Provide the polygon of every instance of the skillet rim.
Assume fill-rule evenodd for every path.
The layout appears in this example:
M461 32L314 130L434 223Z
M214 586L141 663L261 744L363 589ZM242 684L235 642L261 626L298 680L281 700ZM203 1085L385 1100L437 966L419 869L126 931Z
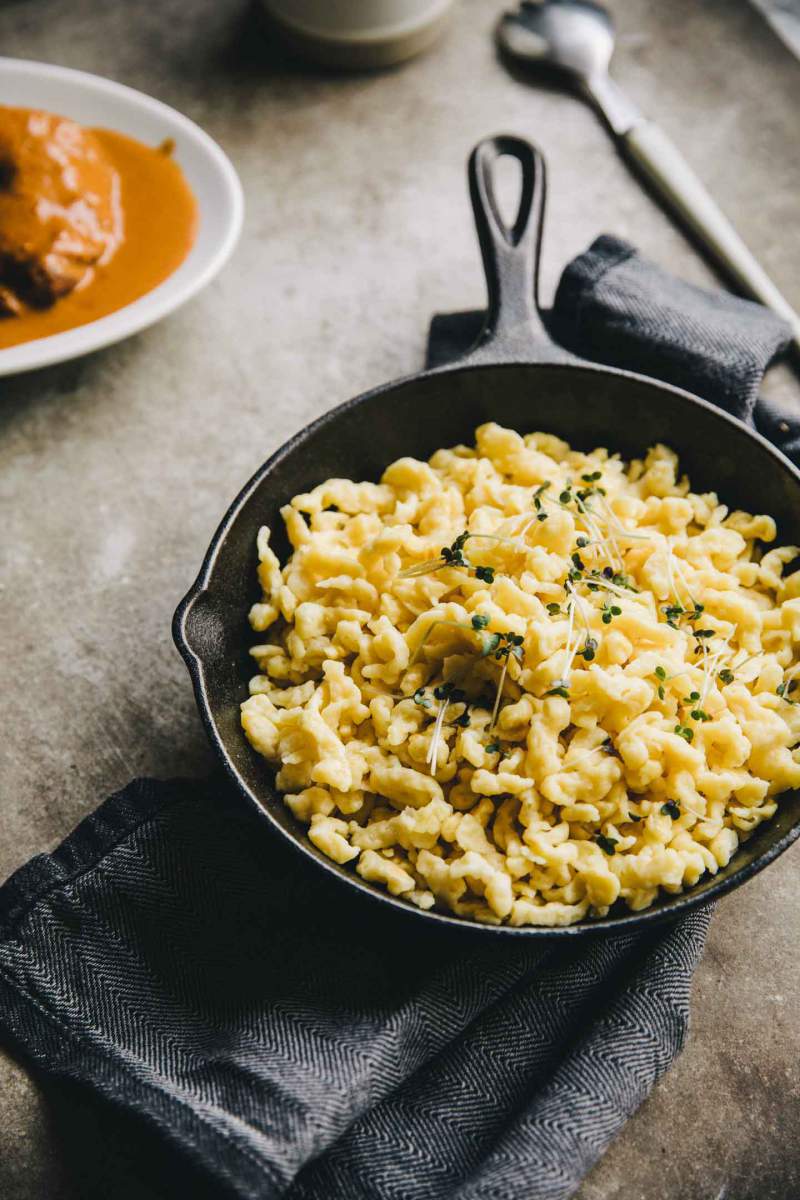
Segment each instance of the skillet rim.
M530 361L512 359L500 362L463 360L389 381L339 403L293 434L262 463L231 502L213 535L197 576L177 607L172 620L172 637L188 669L202 722L214 750L237 791L288 845L321 868L341 885L355 887L366 897L408 917L425 919L432 930L435 925L461 933L549 938L623 934L645 927L672 922L693 908L710 904L762 871L800 837L800 819L776 841L724 879L714 878L702 893L690 888L659 906L564 926L518 926L482 924L432 909L423 911L340 869L317 854L301 838L282 826L242 778L217 728L206 687L206 664L190 643L185 627L190 613L200 596L209 591L208 584L222 546L242 509L266 476L307 438L353 408L410 383L480 369L557 369L630 380L691 403L725 424L731 425L763 447L800 490L800 470L769 440L711 402L674 385L635 372L580 360Z

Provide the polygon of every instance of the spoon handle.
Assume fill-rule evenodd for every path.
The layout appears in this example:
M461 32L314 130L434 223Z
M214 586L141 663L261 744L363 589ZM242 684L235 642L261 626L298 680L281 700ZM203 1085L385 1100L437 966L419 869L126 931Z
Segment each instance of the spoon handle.
M637 166L654 189L673 208L743 291L772 310L790 324L794 348L800 351L800 318L757 261L677 148L656 124L643 120L618 137L627 157Z

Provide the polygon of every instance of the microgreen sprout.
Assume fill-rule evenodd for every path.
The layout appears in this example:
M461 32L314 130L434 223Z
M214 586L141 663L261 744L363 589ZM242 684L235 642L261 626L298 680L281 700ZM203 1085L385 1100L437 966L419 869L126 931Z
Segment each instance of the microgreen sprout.
M587 637L583 648L578 653L583 657L585 661L592 661L595 657L596 651L598 647L598 641L592 637Z
M613 530L616 535L627 540L643 540L652 541L652 535L644 533L636 533L624 527L613 511L605 498L605 491L601 488L597 488L596 491L599 495L601 505L607 525Z
M536 518L540 523L548 519L548 515L543 509L543 504L542 497L545 492L551 485L549 481L542 484L536 488L533 494L533 505L536 511Z
M678 724L674 728L674 732L689 743L691 743L694 737L694 731L689 727Z
M776 694L787 703L791 705L795 705L799 702L790 698L790 694L798 685L798 680L792 679L780 684L776 689Z
M598 480L602 478L602 472L598 470L588 474L583 474L581 478L583 482L590 483L596 482Z
M402 579L411 578L426 574L433 573L446 567L453 567L474 571L476 578L489 583L494 581L495 569L487 566L475 566L464 556L464 546L470 538L484 537L493 540L516 544L512 540L491 535L474 534L464 531L454 539L450 546L442 547L439 557L415 565L400 572L398 578Z
M451 680L442 682L434 688L434 697L439 701L439 705L426 761L430 768L431 774L435 774L437 766L438 750L441 738L441 732L447 709L449 704L454 703L464 702L466 698L466 693Z
M512 633L500 634L501 643L495 651L494 656L496 660L504 662L497 688L496 696L489 727L490 732L494 727L499 711L509 664L509 660L512 656L517 662L521 662L523 657L522 645L524 640L522 636Z
M666 622L672 629L678 629L678 621L685 611L683 607L679 604L663 607L662 611L666 618Z
M612 605L609 601L603 602L601 619L603 624L610 624L613 618L621 615L622 609L617 605Z
M433 620L426 630L409 662L409 666L413 666L418 660L426 644L436 628L443 626L464 630L471 633L478 633L483 648L486 639L493 636L482 632L482 627L475 626L475 617L470 624L443 618Z
M662 814L670 817L674 820L678 820L681 814L679 804L674 800L669 800L662 805L660 811Z
M441 557L445 564L454 566L467 567L470 565L463 555L463 548L470 535L465 530L454 540L450 547L443 547L441 551Z
M601 833L595 835L594 840L607 855L612 856L614 855L618 844L618 840L609 837Z
M425 709L431 708L431 701L425 694L425 688L420 686L413 695L414 703Z
M499 646L502 638L502 634L495 632L486 632L481 635L482 640L481 651L481 657L487 657L495 652Z
M500 749L500 745L499 741L493 741L485 745L486 752L490 754L498 753Z
M561 615L561 609L560 605L556 602L551 602L546 605L547 612L551 615Z
M718 676L724 685L728 685L734 681L734 676L733 671L727 668L725 668L719 671Z
M567 684L563 681L557 681L555 685L549 690L545 694L546 697L553 696L559 696L565 699L569 699L569 693Z

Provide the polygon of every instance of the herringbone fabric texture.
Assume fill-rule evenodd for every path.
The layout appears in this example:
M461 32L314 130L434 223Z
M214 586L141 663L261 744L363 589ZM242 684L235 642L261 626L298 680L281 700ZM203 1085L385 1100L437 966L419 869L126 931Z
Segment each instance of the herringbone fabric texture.
M746 300L693 286L646 261L626 242L605 234L564 270L553 308L553 333L563 345L595 361L656 376L711 400L748 424L752 421L764 368L788 342L789 328L766 308Z
M5 885L0 912L0 1021L19 1047L45 1071L88 1084L113 1103L133 1109L217 1180L220 1195L299 1200L483 1200L520 1197L554 1200L568 1195L679 1051L687 1025L689 984L710 917L706 910L656 935L574 943L559 949L469 936L454 940L368 908L263 834L260 823L224 794L194 783L139 781L105 803L53 855L37 858Z
M551 944L481 937L467 929L456 938L362 903L269 835L222 785L138 780L103 804L57 851L29 862L0 892L0 1033L39 1073L75 1130L95 1129L93 1140L73 1145L81 1197L237 1197L251 1200L566 1200L676 1055L686 1034L690 982L711 914L707 908L652 933ZM719 403L754 395L758 377L785 334L780 323L727 296L692 305L690 292L682 324L680 303L668 305L651 368L668 379L695 346L708 304L724 308L735 352ZM637 286L645 287L646 313L623 277L627 334L621 331L614 271L629 260L611 241L574 269L581 284L563 284L559 304L587 306L579 324L584 340L600 346L604 324L613 331L616 363L626 365L641 317L651 329L658 296L641 283L648 266L637 258ZM437 319L434 328L452 352L475 323L474 315ZM104 1159L108 1175L91 1172ZM592 299L601 281L604 300Z

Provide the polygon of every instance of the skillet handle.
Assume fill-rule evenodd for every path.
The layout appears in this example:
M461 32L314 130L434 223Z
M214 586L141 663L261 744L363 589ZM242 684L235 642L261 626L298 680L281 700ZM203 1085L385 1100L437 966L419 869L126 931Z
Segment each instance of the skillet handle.
M472 363L575 361L573 356L552 341L542 321L538 303L538 276L546 187L546 171L543 156L531 143L512 135L497 135L481 141L472 152L468 166L470 194L487 283L488 309L484 326L478 339L463 362ZM521 166L521 192L518 210L513 225L508 226L501 215L494 190L493 175L496 161L505 155L515 158Z

